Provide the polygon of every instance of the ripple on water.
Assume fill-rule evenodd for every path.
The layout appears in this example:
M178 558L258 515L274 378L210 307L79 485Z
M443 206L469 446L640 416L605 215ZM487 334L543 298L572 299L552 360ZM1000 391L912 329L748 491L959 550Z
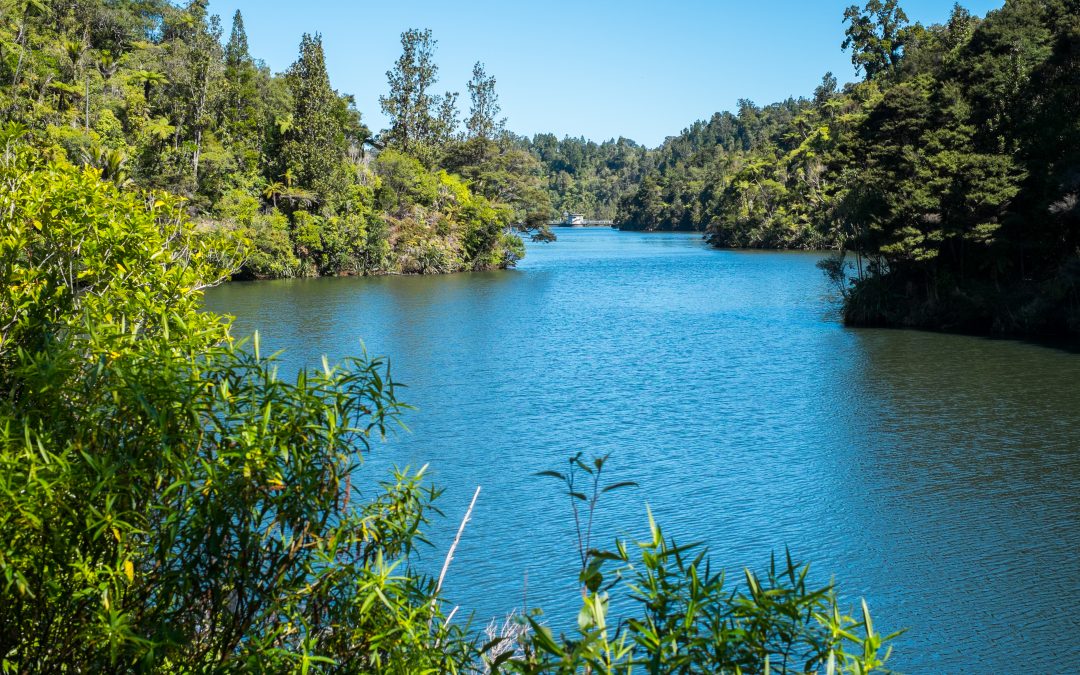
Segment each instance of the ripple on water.
M371 353L390 355L405 400L419 407L406 420L411 430L378 447L363 471L374 477L392 464L431 465L433 479L445 488L446 519L434 525L424 565L436 570L476 485L484 489L448 577L448 594L481 622L521 604L526 569L529 603L547 607L554 623L566 626L575 614L574 553L566 505L555 484L532 476L578 451L613 453L613 476L640 482L641 488L614 494L601 511L597 537L644 534L646 503L671 536L708 543L715 561L733 570L762 566L786 545L825 582L834 574L849 601L864 595L886 630L907 626L893 665L907 672L1013 672L1020 658L1030 672L1080 672L1080 652L1070 637L1080 632L1080 498L1080 356L1028 344L917 332L843 329L813 254L712 251L693 235L564 230L554 245L534 246L518 271L431 277L311 280L227 285L210 292L209 309L238 315L238 333L260 329L265 346L283 349L286 371L355 353L362 337Z

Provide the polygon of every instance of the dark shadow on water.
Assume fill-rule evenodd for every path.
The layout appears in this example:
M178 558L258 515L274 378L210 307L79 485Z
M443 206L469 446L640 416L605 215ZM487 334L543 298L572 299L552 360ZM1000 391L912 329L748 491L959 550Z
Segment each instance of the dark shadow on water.
M1017 334L988 335L984 333L971 331L899 326L871 326L845 325L845 329L856 330L875 330L932 334L973 338L994 343L1005 343L1018 344L1039 347L1074 354L1080 354L1080 338L1071 338L1059 336L1037 336ZM842 318L838 307L836 316Z

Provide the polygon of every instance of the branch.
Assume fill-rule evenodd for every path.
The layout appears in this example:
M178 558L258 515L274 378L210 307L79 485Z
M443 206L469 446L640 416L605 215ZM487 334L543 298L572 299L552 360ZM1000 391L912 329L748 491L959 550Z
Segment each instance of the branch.
M479 485L475 492L468 509L460 525L454 540L448 552L436 586L436 596L441 590L444 579L454 555L454 553L468 521L470 520L472 511L481 490Z

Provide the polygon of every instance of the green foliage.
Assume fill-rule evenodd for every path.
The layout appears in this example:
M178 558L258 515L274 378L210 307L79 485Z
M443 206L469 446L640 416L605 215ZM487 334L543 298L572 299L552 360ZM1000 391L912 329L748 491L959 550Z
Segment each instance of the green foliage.
M680 544L666 537L649 512L650 539L634 543L617 541L614 552L590 549L593 513L602 494L634 485L628 482L600 484L607 456L584 462L579 454L571 458L568 472L546 471L541 474L563 482L571 502L582 564L580 576L582 599L575 635L556 637L542 622L543 613L537 610L524 619L528 629L513 650L504 650L491 664L491 670L531 674L591 672L617 674L644 673L847 673L861 675L883 671L891 649L887 644L899 634L883 635L876 631L864 600L858 619L842 613L832 586L814 587L808 583L809 567L796 564L788 553L781 565L773 558L763 576L744 569L745 587L730 585L722 572L712 571L707 551L697 544ZM622 600L637 608L615 619L611 608Z
M302 270L301 261L296 255L290 235L288 219L278 211L273 211L267 215L260 215L253 218L250 227L243 232L252 244L244 263L242 275L246 277L258 279L287 278L299 276Z
M899 2L874 0L845 11L845 46L866 79L837 91L837 79L828 73L810 99L790 100L761 108L744 99L736 113L719 113L666 140L659 149L643 152L641 179L619 192L616 224L622 229L704 230L713 246L744 248L837 249L854 253L855 288L848 288L848 278L831 275L844 286L846 318L851 323L922 326L984 332L1077 334L1072 316L1080 299L1059 282L1080 256L1080 157L1078 153L1078 11L1072 0L1010 0L981 20L957 5L944 25L909 25ZM547 157L557 204L584 205L570 210L593 210L590 200L568 200L578 183L558 165L552 139L536 138L541 158Z
M440 167L475 178L476 168L458 152L456 94L431 95L437 72L431 31L410 30L403 37L403 55L392 75L387 103L394 111L391 127L377 139L364 124L351 96L336 93L329 80L320 36L303 35L297 60L283 75L274 75L250 54L242 14L235 12L227 38L218 17L208 13L206 1L181 4L127 0L78 0L51 2L4 0L0 8L0 103L8 119L30 129L32 143L50 155L96 167L122 187L162 190L186 199L185 208L204 230L240 231L253 240L251 255L236 276L243 278L328 274L384 274L405 270L448 271L511 266L524 253L510 230L535 232L546 226L551 211L544 190L527 187L539 180L537 166L518 162L501 167L522 176L504 175L501 180L529 188L503 191L505 198L469 179L468 188L514 212L502 231L471 238L469 252L464 254L463 239L430 242L423 249L440 252L438 264L415 266L411 232L414 220L406 214L414 203L435 211ZM400 185L389 179L381 184L372 169L372 148L421 162L420 184ZM500 128L493 79L485 75L471 84L485 137L497 136ZM444 223L432 236L439 238L475 228L464 223Z
M857 72L864 71L868 80L872 79L898 65L904 54L904 48L910 34L906 27L908 19L897 0L869 0L862 9L855 5L848 7L844 14L844 21L847 25L842 49L852 49L852 62Z
M402 215L414 206L433 206L438 196L438 178L424 167L420 161L414 157L388 148L379 154L373 166L374 172L381 179L375 193L378 206L391 214Z
M434 52L437 42L429 29L409 29L401 34L402 54L387 75L390 91L386 96L380 97L380 106L390 120L390 128L382 135L385 144L420 158L431 167L442 146L449 141L457 126L455 104L457 94L434 95L430 91L437 81L438 66L434 63Z
M445 171L429 172L417 159L387 149L380 154L373 166L380 182L375 194L376 202L391 215L391 221L397 233L396 247L401 250L400 271L407 273L433 273L504 268L516 262L524 253L520 238L510 232L514 214L510 208L472 191L463 179Z
M518 232L530 234L534 240L549 241L554 239L547 225L554 214L549 194L544 185L544 166L531 154L518 146L507 135L496 141L477 136L449 147L445 161L448 169L461 175L473 191L493 203L503 205L509 210L509 226Z
M1061 72L1055 54L1068 53L1076 43L1074 3L1015 0L980 21L956 9L947 25L925 28L905 51L901 68L881 90L862 104L863 117L845 142L846 169L852 179L841 208L852 230L845 244L868 263L845 305L851 322L918 325L988 332L1076 333L1068 317L1077 298L1059 293L1056 280L1080 253L1080 220L1070 205L1078 183L1058 171L1075 172L1078 164L1067 144L1051 148L1043 139L1067 137L1076 122L1064 97L1076 97L1080 81L1049 80ZM1042 107L1047 96L1057 97L1065 109Z
M537 134L531 139L514 139L516 144L534 155L543 165L552 208L556 214L571 213L583 213L594 219L614 219L620 198L635 188L650 167L647 149L625 138L597 143L581 138L565 138L560 140L552 134Z
M621 196L616 223L622 229L706 231L711 242L718 247L815 249L832 244L835 238L831 207L833 185L826 172L837 140L835 79L828 73L815 94L817 103L790 100L761 108L749 101L741 100L738 114L718 113L706 122L698 122L649 155L656 168L650 170L636 188Z
M229 272L219 253L229 244L197 237L174 199L119 190L92 170L42 161L8 144L0 170L0 277L0 374L0 656L5 672L224 672L285 672L343 668L367 672L454 672L470 661L474 651L460 629L444 623L431 580L410 572L409 562L437 492L422 486L423 472L400 472L375 489L359 490L361 452L396 419L400 408L385 363L377 359L352 359L339 367L301 373L293 383L278 379L274 360L260 355L257 338L250 346L232 341L223 318L199 310L201 289Z
M345 134L338 116L339 97L331 88L326 69L321 37L305 34L301 41L299 57L287 75L293 98L292 123L285 135L282 150L283 172L287 171L300 187L310 189L315 196L318 205L333 209L340 204L348 187L348 170L345 164L347 145Z
M471 100L470 115L465 125L468 136L472 138L493 139L502 133L505 120L498 118L500 108L495 90L496 81L494 77L488 75L482 63L477 62L474 66L472 78L467 86Z

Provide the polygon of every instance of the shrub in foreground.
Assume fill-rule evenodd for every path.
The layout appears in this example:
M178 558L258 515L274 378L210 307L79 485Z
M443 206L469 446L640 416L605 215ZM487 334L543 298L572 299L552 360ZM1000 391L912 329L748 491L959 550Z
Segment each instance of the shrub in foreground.
M744 588L728 584L724 573L712 570L706 549L697 544L680 544L666 537L649 513L650 537L637 543L616 542L615 552L590 548L594 513L601 495L634 484L625 482L600 485L607 456L584 462L579 454L570 459L567 472L542 472L565 483L577 531L582 601L575 635L557 637L542 623L543 613L535 610L519 621L523 629L513 634L513 649L499 645L500 656L488 660L493 669L526 674L582 672L627 675L634 673L722 673L740 675L783 673L844 673L859 675L883 670L891 649L886 644L897 636L877 633L865 601L857 619L842 613L832 585L816 588L808 584L809 567L796 564L788 553L780 566L772 559L764 577L744 569Z
M403 473L361 495L357 481L360 456L370 438L394 422L399 409L385 363L364 357L284 382L257 347L234 344L223 318L198 311L201 289L227 274L229 243L195 236L174 199L119 190L90 170L41 162L13 143L18 130L7 129L0 175L0 577L0 663L5 672L227 671L276 672L321 668L404 673L454 671L471 656L461 631L443 623L430 580L411 572L408 563L436 493L422 486L422 473Z

